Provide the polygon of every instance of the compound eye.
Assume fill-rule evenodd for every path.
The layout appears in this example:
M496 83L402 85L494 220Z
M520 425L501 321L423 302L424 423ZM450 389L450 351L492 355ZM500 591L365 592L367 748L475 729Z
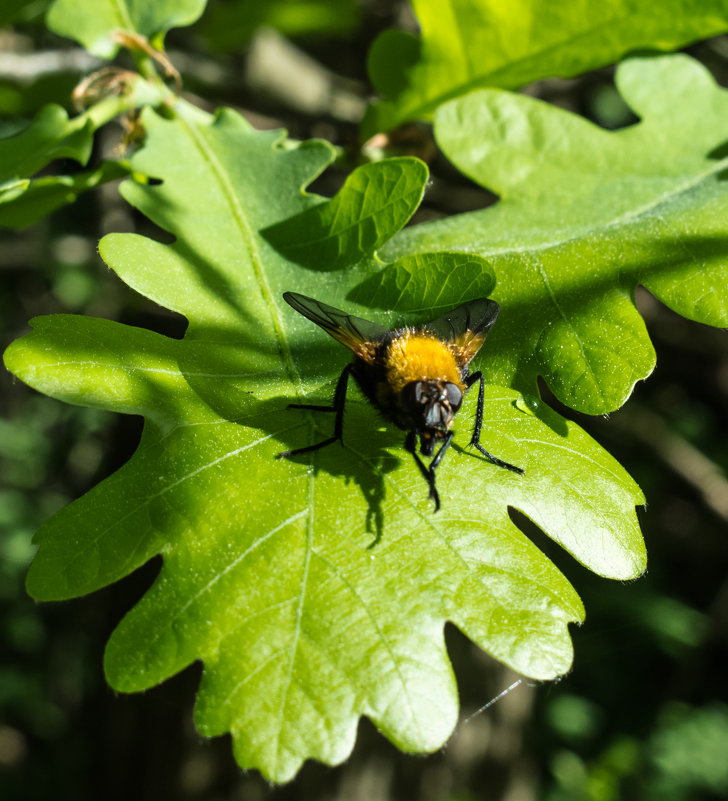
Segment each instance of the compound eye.
M458 386L453 383L449 382L445 384L444 388L446 396L452 410L457 412L462 402L462 393Z
M428 399L425 392L425 385L420 381L408 383L402 391L401 396L404 407L408 409L410 413L414 413L421 408L422 405L426 403Z

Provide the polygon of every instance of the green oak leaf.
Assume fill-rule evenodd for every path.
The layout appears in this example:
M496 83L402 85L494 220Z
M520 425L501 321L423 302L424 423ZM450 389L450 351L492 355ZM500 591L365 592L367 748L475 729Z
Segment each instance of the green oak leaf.
M466 299L493 294L495 282L490 265L483 258L463 253L450 253L447 259L442 259L440 253L423 253L402 257L379 273L370 276L349 292L348 299L370 306L386 308L394 312L409 312L416 315L424 322L445 313Z
M94 121L84 115L70 120L62 107L51 104L40 109L28 127L14 135L0 140L0 226L20 228L30 224L52 210L75 198L83 190L84 176L46 177L32 181L29 177L56 159L70 158L85 166L90 156L93 143ZM94 184L94 178L88 173L87 178Z
M46 26L56 34L76 40L95 56L107 59L113 58L119 48L112 35L115 31L137 34L152 40L155 46L161 46L164 34L172 28L190 25L200 17L206 5L205 0L56 0L49 9L46 18Z
M323 270L336 270L373 254L391 235L391 227L386 220L409 219L421 202L428 176L427 168L423 163L394 158L389 160L387 171L373 170L366 167L355 169L347 178L341 189L330 202L312 207L262 232L276 249L290 260L311 268ZM384 196L389 198L388 204L383 206L380 199Z
M126 168L119 162L104 162L97 168L69 175L43 176L32 180L24 179L22 192L13 195L5 195L0 187L0 227L22 229L36 222L62 206L73 202L80 194L108 181L117 179L127 174Z
M126 91L117 96L109 96L75 118L69 119L65 110L58 105L50 104L40 109L28 127L16 134L0 140L0 226L11 228L24 228L63 205L72 202L83 192L126 174L127 168L123 162L102 162L99 166L89 170L72 174L32 176L58 159L73 159L81 165L86 165L91 155L94 131L125 109L160 101L160 93L143 79L129 80Z
M728 92L718 87L703 67L685 55L630 59L619 68L616 82L625 100L642 119L637 125L610 133L575 115L533 99L498 90L482 90L442 106L435 118L435 134L446 155L467 175L500 195L500 201L489 208L409 228L382 251L390 261L426 251L466 250L487 259L498 280L494 296L505 309L488 340L488 360L484 366L488 379L535 395L538 376L543 376L556 395L569 406L596 415L622 406L636 382L651 373L656 359L645 325L634 304L634 287L640 283L675 312L711 326L728 326L728 196L724 174L728 163L719 150L728 137ZM382 284L405 280L394 262L378 278ZM418 281L439 281L422 269Z
M369 188L366 204L351 193L351 208L302 191L332 159L332 149L322 142L286 143L278 132L258 133L228 109L211 118L179 101L165 120L149 109L143 113L146 141L132 159L132 170L160 180L122 185L126 199L175 238L170 245L129 233L106 236L99 247L104 258L130 286L190 320L182 340L100 319L59 315L35 319L33 333L15 342L4 355L9 369L35 389L68 402L145 416L140 447L124 467L46 523L36 536L40 547L28 577L28 589L36 599L66 599L110 584L161 553L164 566L150 590L112 634L104 664L110 685L127 693L151 687L198 659L205 663L195 714L198 729L209 736L231 731L237 760L276 781L289 780L307 757L335 765L351 752L359 717L365 715L401 749L426 752L442 746L457 720L457 692L442 633L449 620L494 657L534 679L554 678L569 669L573 653L567 624L583 620L583 606L566 578L510 519L508 507L517 508L584 565L604 576L625 579L641 574L646 558L634 510L643 495L619 465L585 434L535 398L498 386L486 386L483 442L495 453L526 469L523 476L498 468L468 447L478 394L470 392L458 417L457 437L437 476L443 509L434 515L425 483L402 444L403 433L386 426L353 386L344 418L344 444L282 461L275 454L329 436L332 415L286 408L290 400L327 400L349 353L283 302L281 292L291 288L367 314L363 300L346 299L382 266L373 257L333 271L303 266L272 245L269 232L318 208L325 254L338 236L345 245L358 229L363 242L383 242L404 225L415 203L391 196L391 186L407 185L406 197L419 196L427 176L416 159L398 159L365 166L354 180ZM402 261L414 274L418 263L439 278L398 305L420 315L429 299L446 305L457 296L457 281L448 280L447 266L468 279L461 291L474 298L493 287L488 262L474 255L435 253ZM327 203L349 222L341 229L331 226ZM410 293L394 282L386 291ZM392 309L376 318L390 322Z
M361 6L354 0L267 0L263 2L251 2L245 0L227 3L211 3L209 11L201 24L201 33L207 43L216 51L241 52L260 28L272 28L287 38L348 36L356 29L361 17Z
M5 0L0 8L0 26L6 27L17 21L21 21L25 18L37 14L38 5L36 0Z
M83 165L88 162L93 144L93 123L91 119L80 117L70 120L62 107L51 104L40 109L31 123L26 129L13 136L0 140L0 203L6 194L2 189L12 189L7 194L7 199L14 199L20 195L11 188L18 188L19 181L25 190L29 183L20 181L31 176L55 159L70 158Z
M396 127L407 120L429 118L439 105L481 87L515 89L533 81L554 76L569 77L615 62L629 52L641 49L671 50L728 30L728 4L723 0L706 0L695 5L678 0L668 0L657 5L647 0L603 0L599 2L555 3L544 0L526 0L505 4L496 0L412 0L421 33L419 37L397 30L386 31L374 42L369 55L369 71L373 84L386 100L370 107L364 125L366 135Z

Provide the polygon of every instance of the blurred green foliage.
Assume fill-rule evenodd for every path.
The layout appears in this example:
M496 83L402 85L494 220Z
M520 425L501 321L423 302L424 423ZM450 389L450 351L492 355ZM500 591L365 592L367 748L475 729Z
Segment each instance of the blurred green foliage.
M249 2L245 0L226 0L212 4L201 28L201 34L212 49L222 51L238 51L247 45L256 32L263 27L270 27L287 37L325 39L332 37L347 37L353 34L361 17L360 6L353 0L339 0L335 4L329 0L269 0L265 2Z

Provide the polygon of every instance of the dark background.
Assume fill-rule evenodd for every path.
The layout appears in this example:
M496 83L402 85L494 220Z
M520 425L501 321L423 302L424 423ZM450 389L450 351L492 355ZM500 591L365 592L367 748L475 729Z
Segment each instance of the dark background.
M728 338L725 332L685 321L640 290L636 296L657 350L659 366L623 409L606 418L585 418L563 408L619 459L644 489L650 506L640 514L650 559L649 573L635 583L610 582L593 576L517 518L576 586L587 606L587 624L573 631L576 655L573 671L558 683L540 686L520 685L485 712L460 725L447 747L431 756L402 755L363 720L353 757L336 769L308 762L293 784L275 789L253 772L242 774L232 759L228 738L205 741L193 730L192 705L201 670L197 664L153 691L133 696L116 695L104 684L102 652L109 633L149 586L160 566L156 561L116 585L74 602L37 605L25 595L22 582L33 552L31 534L52 513L116 470L133 452L141 426L140 419L68 406L37 394L2 370L0 437L0 801L123 799L241 800L340 799L559 801L627 799L728 799L728 572L728 439ZM212 2L200 23L167 36L171 59L182 72L187 96L209 111L223 103L239 109L258 128L286 127L294 138L323 137L342 147L347 168L330 170L313 188L332 195L357 156L357 124L370 92L365 71L366 53L377 32L393 25L413 27L407 6L393 1ZM28 331L27 320L38 314L68 312L107 317L180 337L185 322L132 292L107 270L96 253L97 240L109 231L155 232L123 202L111 183L21 233L0 231L0 314L3 346ZM43 102L64 102L79 79L96 67L73 43L53 36L42 27L43 2L15 0L0 15L1 24L15 7L19 17L0 33L0 135L20 129ZM429 160L434 179L415 222L483 206L494 199L456 173L435 151L428 126L413 126L402 147ZM614 129L635 121L615 92L608 68L574 80L544 81L526 90ZM448 643L459 681L464 719L516 679L449 626ZM728 40L719 38L689 48L724 85L728 84ZM113 123L100 133L94 160L115 152L122 129Z

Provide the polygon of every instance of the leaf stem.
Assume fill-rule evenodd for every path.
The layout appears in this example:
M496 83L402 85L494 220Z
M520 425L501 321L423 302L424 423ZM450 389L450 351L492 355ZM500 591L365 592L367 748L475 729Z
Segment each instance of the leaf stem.
M119 116L133 109L148 105L155 107L167 102L175 96L164 83L157 77L151 82L134 73L128 73L130 77L127 81L127 90L105 94L101 99L86 108L74 119L80 129L90 121L94 131Z

